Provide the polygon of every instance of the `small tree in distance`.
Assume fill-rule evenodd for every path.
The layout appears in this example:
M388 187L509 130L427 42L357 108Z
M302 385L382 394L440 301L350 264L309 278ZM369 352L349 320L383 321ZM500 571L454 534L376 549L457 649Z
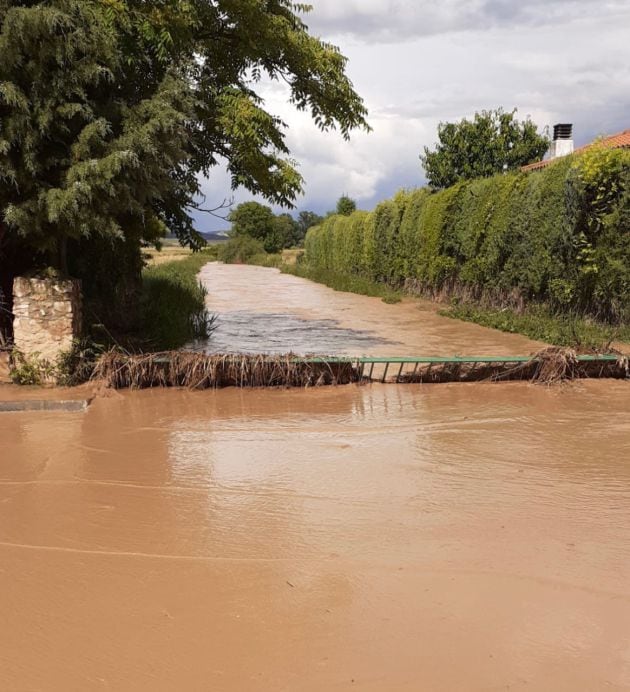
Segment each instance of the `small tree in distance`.
M438 130L438 144L433 152L427 146L420 157L429 183L436 188L446 188L462 180L480 177L488 177L506 170L513 170L532 162L542 159L549 146L549 138L545 132L539 133L536 124L529 119L518 121L515 116L517 108L508 113L499 108L493 111L476 112L473 120L462 119L459 123L440 123Z
M296 243L299 235L298 224L289 213L284 213L276 216L270 207L264 205L254 201L250 201L238 205L228 216L228 220L232 223L231 236L236 237L248 236L261 242L266 252L275 254L284 248L290 247Z
M254 201L240 203L236 208L231 211L227 218L232 224L231 235L236 236L249 236L263 242L269 236L273 233L274 227L274 216L271 208L267 206Z
M297 243L298 245L302 244L308 230L312 227L318 225L323 221L323 217L311 211L303 211L299 213L297 221L298 227L298 234Z
M337 214L347 216L351 215L356 209L356 202L352 199L346 195L342 195L337 202L336 211Z

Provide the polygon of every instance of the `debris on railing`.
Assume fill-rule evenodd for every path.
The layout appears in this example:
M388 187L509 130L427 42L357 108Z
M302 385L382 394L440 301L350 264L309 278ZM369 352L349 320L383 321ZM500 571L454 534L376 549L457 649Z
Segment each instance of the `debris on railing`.
M187 387L195 389L234 387L303 387L372 382L427 383L467 382L522 380L550 384L582 378L607 378L624 379L630 377L628 357L620 354L577 354L574 350L552 347L530 356L383 357L350 357L278 355L214 354L181 351L145 354L129 354L115 349L105 354L97 362L93 377L114 388Z

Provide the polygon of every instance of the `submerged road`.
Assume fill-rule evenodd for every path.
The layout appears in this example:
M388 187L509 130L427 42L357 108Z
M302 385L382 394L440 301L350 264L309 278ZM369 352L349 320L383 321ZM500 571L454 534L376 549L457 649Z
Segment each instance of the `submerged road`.
M116 393L95 400L85 413L6 413L0 420L0 690L165 690L277 691L364 690L370 692L433 690L625 690L630 688L630 387L626 382L598 380L551 388L526 384L378 385L299 390L148 391ZM526 340L452 321L440 343L441 318L410 305L386 306L378 300L341 294L304 282L300 309L289 291L283 299L304 321L316 316L304 301L311 287L337 314L340 302L356 304L341 320L319 308L318 317L398 343L398 348L437 352L480 349L527 350ZM208 267L204 279L225 287L210 296L210 306L227 317L236 291L223 268ZM272 270L269 275L269 291L264 293L264 274L255 274L262 306L280 297ZM248 287L238 307L255 314L255 302ZM366 351L386 347L377 340ZM403 313L409 322L395 327Z
M481 355L528 355L544 346L521 335L502 333L476 325L440 316L435 303L407 299L400 304L388 305L379 299L342 292L272 269L246 265L228 265L210 263L201 271L200 278L208 290L207 304L210 311L218 316L218 328L210 342L199 347L212 352L286 353L290 351L298 354L410 356Z

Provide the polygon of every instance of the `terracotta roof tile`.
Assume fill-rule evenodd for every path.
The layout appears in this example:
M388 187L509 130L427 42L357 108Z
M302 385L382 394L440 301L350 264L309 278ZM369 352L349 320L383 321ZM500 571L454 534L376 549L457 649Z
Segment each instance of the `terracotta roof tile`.
M606 148L623 148L630 147L630 128L619 133L602 139L596 140L589 144L576 149L574 153L582 152L594 146L600 146ZM522 171L527 172L544 168L563 157L559 157L554 159L549 159L529 164L520 168Z

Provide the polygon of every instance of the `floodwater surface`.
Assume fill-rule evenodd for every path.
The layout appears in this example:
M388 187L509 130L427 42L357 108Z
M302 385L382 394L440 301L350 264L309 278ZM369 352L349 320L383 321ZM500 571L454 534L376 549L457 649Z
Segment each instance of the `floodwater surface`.
M630 384L600 380L553 388L523 384L367 385L301 390L141 391L96 398L86 413L0 413L0 691L172 691L271 692L469 690L629 690L630 679ZM411 349L416 340L427 349L508 350L526 348L528 342L458 322L440 343L441 318L410 305L386 306L378 300L322 291L332 308L357 303L334 327L369 333ZM297 319L337 320L321 306L301 309L285 296ZM226 271L224 293L212 298L227 310L237 288ZM255 313L255 300L247 289L241 307ZM271 294L260 301L280 314ZM391 315L406 315L410 325L399 325Z
M218 318L218 327L209 342L197 346L209 352L292 353L301 354L397 356L500 355L528 355L542 346L520 335L503 333L440 316L434 303L426 301L406 300L400 304L388 305L379 299L336 291L326 286L282 273L278 270L248 265L228 265L209 263L200 273L201 280L208 290L207 306Z
M0 577L0 690L479 690L500 689L587 690L630 689L630 452L629 387L623 382L592 381L558 390L523 384L353 386L301 391L144 391L96 400L86 414L6 414L0 417Z

